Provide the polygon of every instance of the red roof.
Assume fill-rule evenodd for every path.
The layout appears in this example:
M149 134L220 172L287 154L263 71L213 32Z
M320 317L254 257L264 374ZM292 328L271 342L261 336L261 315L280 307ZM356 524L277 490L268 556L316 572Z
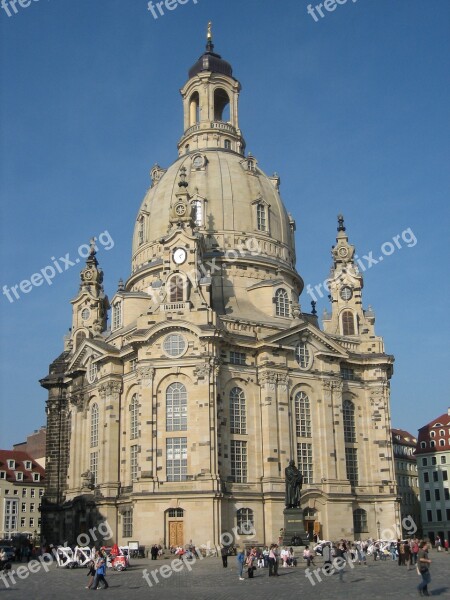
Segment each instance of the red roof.
M417 442L417 437L405 430L393 428L391 430L394 439L392 440L402 444L406 444L415 447ZM401 439L399 440L396 439L396 436L400 436Z
M36 484L43 483L45 479L45 470L25 452L13 450L0 450L0 471L6 471L6 480L12 482L21 484L26 483L32 483ZM15 469L8 468L8 460L15 460ZM18 481L15 474L19 472L23 473L23 479ZM40 480L36 482L33 478L33 473L38 473L40 476ZM26 462L31 462L31 469L26 469Z
M445 452L450 450L450 410L446 413L444 413L431 421L426 425L420 428L419 431L417 449L417 454L432 453Z

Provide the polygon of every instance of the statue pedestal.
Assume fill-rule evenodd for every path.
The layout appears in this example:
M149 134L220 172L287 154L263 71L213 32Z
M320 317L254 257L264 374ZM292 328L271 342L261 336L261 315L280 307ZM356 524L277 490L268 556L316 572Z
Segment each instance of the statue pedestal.
M300 508L287 508L283 511L284 517L284 533L282 543L285 546L304 546L308 544L304 523L303 510Z

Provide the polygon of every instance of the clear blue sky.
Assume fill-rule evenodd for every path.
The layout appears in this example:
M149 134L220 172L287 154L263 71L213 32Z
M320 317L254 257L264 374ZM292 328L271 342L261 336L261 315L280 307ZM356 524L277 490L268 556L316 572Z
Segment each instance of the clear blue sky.
M2 257L0 287L16 285L66 253L75 258L78 246L107 229L115 247L98 253L110 298L117 289L117 280L130 274L131 236L136 215L149 181L149 170L155 162L167 167L176 157L176 144L182 132L182 107L179 93L189 68L203 51L206 23L213 20L216 50L231 62L242 85L240 121L248 146L265 172L281 174L283 200L297 222L298 269L306 283L316 285L328 276L338 212L344 212L348 232L360 256L371 251L378 258L381 245L410 227L418 241L414 247L404 245L365 273L364 305L372 304L377 315L376 332L385 337L386 351L396 356L391 398L393 425L416 433L417 428L443 412L450 406L448 391L449 338L448 327L449 153L448 76L450 3L446 0L360 0L341 5L316 22L306 11L307 0L190 0L155 21L143 0L35 0L10 18L0 9L1 76L0 85L1 126L0 147ZM62 349L62 339L71 324L71 301L78 289L78 264L11 303L1 294L1 448L7 448L44 423L46 393L37 383ZM329 304L325 297L318 302L319 314ZM308 311L310 298L302 295L302 306Z

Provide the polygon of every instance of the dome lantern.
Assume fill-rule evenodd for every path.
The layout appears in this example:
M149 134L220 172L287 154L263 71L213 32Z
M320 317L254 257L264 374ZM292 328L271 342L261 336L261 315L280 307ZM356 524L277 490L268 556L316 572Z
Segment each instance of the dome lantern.
M238 102L241 85L233 76L231 65L218 54L214 52L214 45L212 39L212 25L210 21L208 28L206 50L189 71L189 80L181 90L184 112L184 133L178 145L179 156L204 149L222 149L244 154L245 148L245 143L239 128L238 115Z

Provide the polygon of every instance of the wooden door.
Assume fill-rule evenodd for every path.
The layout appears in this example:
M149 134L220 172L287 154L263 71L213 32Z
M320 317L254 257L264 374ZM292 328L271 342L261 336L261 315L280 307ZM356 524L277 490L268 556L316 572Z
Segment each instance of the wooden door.
M183 521L169 521L169 546L183 546L184 538L183 525Z

